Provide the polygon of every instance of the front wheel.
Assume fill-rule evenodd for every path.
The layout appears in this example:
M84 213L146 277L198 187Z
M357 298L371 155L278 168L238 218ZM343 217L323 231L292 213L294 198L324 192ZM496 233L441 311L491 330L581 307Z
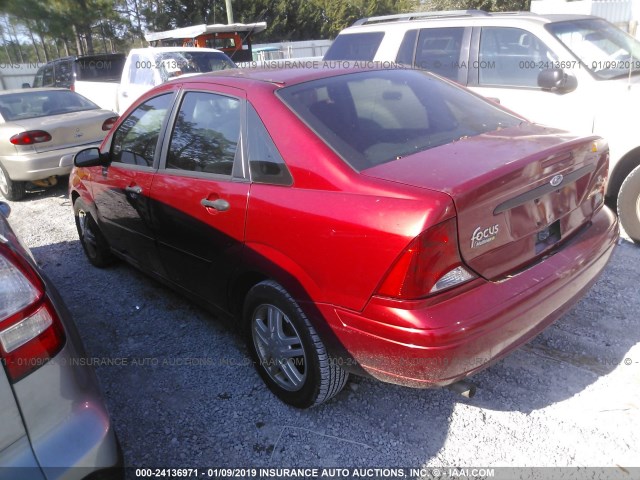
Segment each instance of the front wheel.
M617 206L618 214L621 223L629 237L636 243L640 243L640 166L637 166L626 178L621 187L618 195Z
M97 267L102 268L112 264L116 260L113 255L107 242L91 214L86 208L82 200L78 199L74 204L74 211L75 221L80 241L84 251L90 263Z
M299 408L308 408L327 401L341 391L348 379L348 374L338 365L332 362L321 339L297 303L283 287L274 281L268 280L255 285L247 294L244 306L244 319L247 325L247 343L258 372L271 391L286 403Z

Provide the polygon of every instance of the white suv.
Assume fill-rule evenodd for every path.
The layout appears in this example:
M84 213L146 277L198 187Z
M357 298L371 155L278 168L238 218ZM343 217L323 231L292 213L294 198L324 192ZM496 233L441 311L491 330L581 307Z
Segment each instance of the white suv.
M607 198L611 206L616 205L622 223L627 233L635 242L640 243L640 87L640 43L600 17L576 15L539 15L526 12L493 14L471 11L430 12L363 18L341 32L325 55L324 61L345 60L392 62L426 69L457 82L480 94L498 101L503 105L533 121L581 133L593 133L605 137L609 142L611 159Z

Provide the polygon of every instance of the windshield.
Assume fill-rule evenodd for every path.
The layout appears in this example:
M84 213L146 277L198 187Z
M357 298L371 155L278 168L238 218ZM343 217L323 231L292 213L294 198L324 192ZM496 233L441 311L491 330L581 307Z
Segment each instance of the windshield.
M560 40L583 64L596 78L607 79L620 78L640 71L640 42L613 25L602 19L586 19L547 24L546 28Z
M365 71L325 78L283 88L277 93L319 136L351 166L358 171L462 139L506 127L519 125L523 120L469 92L422 71L398 69Z
M232 60L225 54L221 52L199 51L189 51L185 52L164 52L155 54L155 63L160 66L160 74L163 81L167 81L172 78L182 75L203 73L237 67Z
M10 121L40 117L87 110L98 109L98 106L80 95L70 91L64 90L51 90L47 91L26 91L24 92L0 95L0 113L5 122Z

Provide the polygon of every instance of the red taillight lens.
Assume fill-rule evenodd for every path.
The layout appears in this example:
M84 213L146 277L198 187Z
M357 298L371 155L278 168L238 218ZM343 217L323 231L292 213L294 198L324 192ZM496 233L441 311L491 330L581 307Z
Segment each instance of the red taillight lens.
M16 382L43 365L64 346L65 336L62 326L53 307L45 294L43 285L31 267L4 245L0 250L0 356L11 381Z
M111 129L114 125L118 119L118 116L113 116L115 117L111 117L103 122L102 129L103 131L107 131Z
M458 250L457 225L454 217L426 230L415 239L410 244L396 261L384 279L377 292L380 295L403 299L418 299L454 287L476 277L464 267Z
M24 132L14 135L10 138L10 142L14 145L31 145L37 143L49 142L52 138L48 132L40 130L33 130Z

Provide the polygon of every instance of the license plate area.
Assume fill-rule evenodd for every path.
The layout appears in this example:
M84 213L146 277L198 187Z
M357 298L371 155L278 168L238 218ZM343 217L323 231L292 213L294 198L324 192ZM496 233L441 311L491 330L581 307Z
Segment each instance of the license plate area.
M553 223L547 227L541 230L536 233L535 249L537 255L555 244L560 241L561 238L560 221L558 220Z

